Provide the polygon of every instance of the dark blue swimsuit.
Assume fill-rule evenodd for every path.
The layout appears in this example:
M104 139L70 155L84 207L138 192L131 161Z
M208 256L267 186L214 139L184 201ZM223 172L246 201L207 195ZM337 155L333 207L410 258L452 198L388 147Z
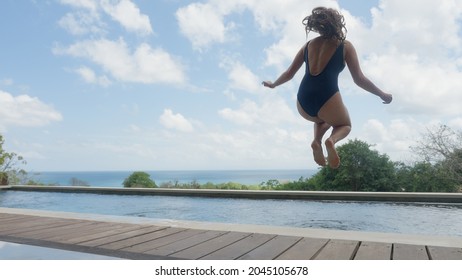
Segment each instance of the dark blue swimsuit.
M304 59L306 66L305 75L300 85L297 97L298 101L305 112L312 117L316 117L321 108L333 95L339 91L338 82L338 78L339 74L345 67L343 51L344 47L343 41L338 47L323 71L318 76L311 75L308 60L308 43L304 52Z

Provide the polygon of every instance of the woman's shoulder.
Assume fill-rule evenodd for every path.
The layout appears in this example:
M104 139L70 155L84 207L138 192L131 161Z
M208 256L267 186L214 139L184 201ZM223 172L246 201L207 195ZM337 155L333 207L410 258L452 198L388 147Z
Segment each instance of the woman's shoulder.
M348 40L344 40L343 43L345 52L347 53L355 50L354 46L352 42Z
M343 44L346 46L353 46L353 43L352 45L351 41L345 39L344 41L343 39Z
M350 41L348 40L344 40L343 43L346 48L354 48L354 44Z

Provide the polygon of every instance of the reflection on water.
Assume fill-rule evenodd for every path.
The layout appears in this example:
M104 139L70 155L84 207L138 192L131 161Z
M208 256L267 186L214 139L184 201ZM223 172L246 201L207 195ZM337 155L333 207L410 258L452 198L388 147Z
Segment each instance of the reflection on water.
M115 260L119 258L116 258L99 255L69 251L47 248L43 247L26 245L6 242L0 241L0 260Z
M331 201L272 200L214 198L161 196L133 196L90 194L70 193L52 193L9 191L2 191L0 195L0 207L23 208L57 211L90 213L168 219L247 224L347 230L364 231L455 236L462 236L462 204L410 203Z

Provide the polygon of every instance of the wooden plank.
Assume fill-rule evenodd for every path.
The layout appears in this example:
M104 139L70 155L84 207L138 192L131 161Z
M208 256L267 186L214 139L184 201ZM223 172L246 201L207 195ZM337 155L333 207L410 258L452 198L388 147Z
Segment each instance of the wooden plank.
M13 228L17 226L18 227L28 226L36 224L44 224L59 223L57 224L64 223L87 222L94 222L92 221L85 220L79 219L69 219L59 218L45 217L29 216L25 216L20 219L15 221L10 221L10 223L6 223L3 225Z
M22 223L30 222L39 220L39 219L31 217L15 217L17 218L12 218L5 221L1 221L1 224L0 231L4 229L10 228L13 227L13 228L21 224ZM50 220L52 219L48 219L46 220Z
M9 217L6 217L4 216L0 218L0 224L2 224L2 225L11 221L20 220L21 218L13 216Z
M16 235L19 236L36 239L46 240L51 237L58 236L71 232L79 232L77 231L84 227L93 224L90 222L79 222L77 223L63 224L59 226L53 227L43 228L43 229L26 232L21 233Z
M255 249L240 257L239 259L246 260L272 260L279 256L282 253L302 239L301 237L283 236L276 236L276 237L263 244Z
M12 235L22 237L30 237L34 235L35 234L40 234L44 232L48 232L57 228L64 226L71 225L73 221L52 221L54 222L46 223L41 225L33 226L29 226L29 224L23 224L21 227L8 232L8 235ZM35 225L37 224L33 224L31 225Z
M209 260L227 260L236 259L240 257L270 240L275 237L275 235L263 234L251 234L251 235L232 244L203 257L200 259Z
M40 222L28 221L30 222L24 222L12 225L2 225L0 232L0 234L5 235L14 235L14 234L23 232L28 231L50 227L50 224L52 224L55 222L48 222L44 223Z
M61 221L57 222L54 220L39 220L35 221L31 220L32 221L24 221L20 223L17 223L13 225L9 225L0 231L0 234L6 235L10 235L37 230L59 226L65 224L70 224L69 222L65 222Z
M191 259L193 260L201 258L240 240L250 235L250 233L234 232L229 232L225 234L218 237L196 245L187 249L183 250L171 255L173 257L184 259Z
M7 223L12 222L19 220L28 219L35 219L37 218L32 216L16 215L1 215L0 218L0 222L2 225Z
M97 231L96 231L92 234L76 236L72 238L72 237L66 240L66 243L71 244L77 244L91 240L102 238L129 231L135 229L139 228L139 226L133 225L128 225L112 224L108 223L106 226L101 228Z
M307 238L305 237L295 244L290 248L277 257L276 259L281 260L308 260L313 259L316 254L326 245L329 240L327 239Z
M82 227L77 230L72 231L68 230L61 232L56 232L52 234L45 238L45 240L69 244L77 244L77 243L91 240L103 237L108 236L112 230L116 230L120 228L120 226L115 226L108 224L100 223L92 225L82 225Z
M54 220L47 223L42 227L30 228L30 231L28 225L23 226L26 230L22 232L17 232L15 235L26 237L33 237L34 235L38 238L41 238L43 236L47 236L56 232L56 231L70 229L74 228L78 228L79 225L82 226L88 225L95 222L87 221L62 220Z
M122 249L126 251L138 253L143 253L157 248L162 246L167 245L192 236L206 232L202 230L196 230L189 229L175 233L159 238L127 248Z
M339 240L330 240L322 250L318 254L315 258L317 260L352 260L359 246L359 241Z
M329 240L327 239L303 238L293 246L284 252L279 256L275 259L282 260L310 260L326 245Z
M392 248L392 244L387 243L367 242L362 242L354 258L356 260L391 260Z
M392 259L395 260L428 260L429 258L426 249L424 245L420 245L398 244L393 244L393 254Z
M155 249L144 252L146 254L158 255L163 256L168 256L191 247L222 235L226 233L222 231L207 231L202 233L168 244Z
M91 224L83 225L77 230L71 231L67 230L67 231L56 234L56 232L47 237L47 240L52 241L68 243L74 243L83 240L87 241L94 238L93 236L96 234L100 234L109 230L114 229L120 228L120 226L102 222L95 222ZM76 241L73 239L79 239Z
M462 260L462 249L460 248L443 247L435 246L428 246L428 250L430 257L430 259L435 260Z
M12 217L19 216L17 215L5 213L0 213L0 220L5 219L7 219Z
M149 233L155 232L160 230L165 229L165 227L149 226L148 227L144 227L126 232L124 232L107 237L104 237L84 242L80 243L79 244L79 245L96 247L101 246L106 244L123 240L133 237L140 236Z
M113 242L99 246L99 247L107 249L118 250L119 250L132 247L149 241L176 233L187 230L183 228L166 228L161 230L146 234L139 236L132 237L124 240Z
M30 215L18 214L1 213L0 214L0 219L4 219L19 218L19 219L24 218L37 218L37 216Z

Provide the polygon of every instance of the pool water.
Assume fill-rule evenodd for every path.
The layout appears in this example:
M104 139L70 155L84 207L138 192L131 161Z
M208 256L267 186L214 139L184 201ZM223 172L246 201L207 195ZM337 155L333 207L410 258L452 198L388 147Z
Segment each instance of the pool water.
M93 254L70 251L64 250L41 247L0 241L0 260L118 260L119 258Z
M327 229L415 234L451 236L462 236L462 204L401 203L381 202L321 201L289 200L281 200L269 199L264 200L250 199L218 198L166 196L119 195L76 193L32 192L14 191L0 191L0 207L21 208L42 210L72 212L141 217L208 222L230 223Z

